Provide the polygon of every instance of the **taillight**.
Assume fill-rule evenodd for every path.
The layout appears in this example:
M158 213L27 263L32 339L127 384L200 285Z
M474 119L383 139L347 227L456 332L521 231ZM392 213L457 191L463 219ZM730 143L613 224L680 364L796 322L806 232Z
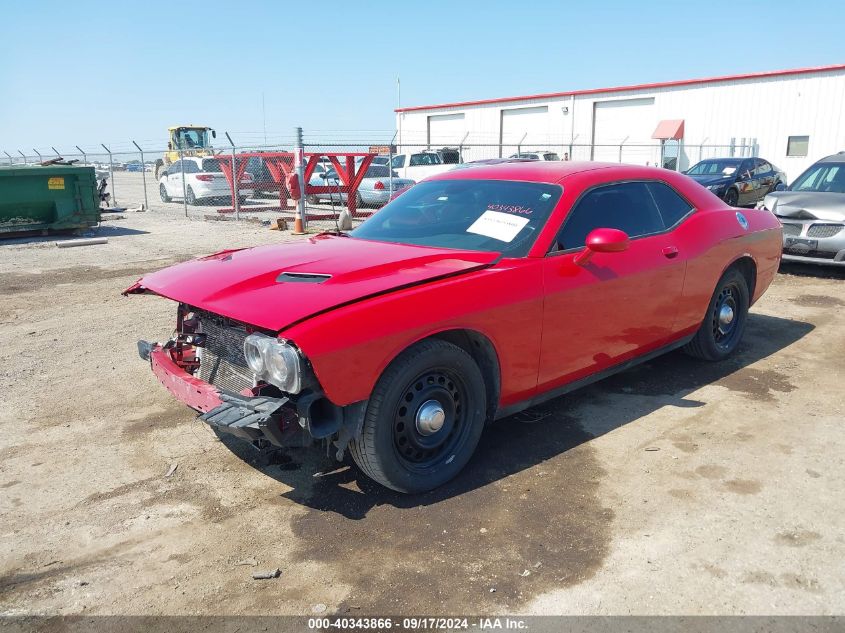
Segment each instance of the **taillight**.
M380 181L377 181L374 185L374 189L377 190L384 190L385 188L384 183Z
M209 182L213 180L213 176L209 174L200 174L196 176L197 180L205 182Z
M252 182L253 178L251 174L247 173L245 173L241 178L241 182Z

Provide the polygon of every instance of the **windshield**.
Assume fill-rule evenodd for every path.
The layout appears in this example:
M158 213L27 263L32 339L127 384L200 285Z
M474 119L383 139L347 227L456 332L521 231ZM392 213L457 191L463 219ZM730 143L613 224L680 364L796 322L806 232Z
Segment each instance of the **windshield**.
M826 163L813 166L801 175L788 189L792 191L805 191L824 192L845 193L845 163Z
M440 180L417 184L384 207L351 233L352 237L397 243L471 250L500 252L509 256L525 256L561 195L563 189L557 184L489 180Z
M365 178L387 178L390 176L387 165L378 165L374 166L370 166L367 170L365 174ZM393 177L398 177L398 175L394 170Z
M208 130L200 128L180 128L175 131L176 149L205 148L209 147L208 136Z
M701 161L686 172L689 175L719 175L728 176L735 173L739 165L739 161L723 161L715 160L711 161Z

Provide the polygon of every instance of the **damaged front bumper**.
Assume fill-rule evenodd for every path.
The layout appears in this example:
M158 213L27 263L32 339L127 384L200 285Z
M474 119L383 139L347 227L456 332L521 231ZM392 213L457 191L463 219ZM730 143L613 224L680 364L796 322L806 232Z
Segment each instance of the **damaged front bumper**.
M260 448L268 444L280 447L305 447L317 440L327 440L336 447L336 459L341 460L348 443L361 432L366 400L340 408L327 400L321 391L302 392L293 399L287 396L273 397L256 393L236 393L218 388L196 377L174 361L171 354L173 341L164 345L140 340L138 344L138 351L141 358L150 363L152 371L162 385L177 399L200 413L200 418L215 429L249 441Z
M265 442L281 447L298 446L310 444L312 440L311 435L307 432L308 420L304 418L301 423L297 405L287 397L271 397L233 393L222 390L193 376L173 361L169 349L157 343L138 341L138 351L141 358L150 362L152 371L162 385L177 399L200 413L200 418L214 428L260 445Z

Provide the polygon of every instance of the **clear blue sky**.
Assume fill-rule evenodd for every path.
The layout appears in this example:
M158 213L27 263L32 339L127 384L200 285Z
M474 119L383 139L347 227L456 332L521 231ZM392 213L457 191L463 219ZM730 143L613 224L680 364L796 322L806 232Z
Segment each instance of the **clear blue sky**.
M87 149L102 142L126 149L132 137L149 148L162 148L169 124L200 123L231 132L236 142L259 141L263 137L262 92L266 109L266 127L269 140L288 141L295 126L301 125L312 138L351 138L351 130L378 131L381 137L393 129L397 76L401 77L402 106L840 63L845 62L845 3L805 1L677 2L593 2L472 0L367 2L197 1L55 1L3 2L0 36L4 51L0 61L0 150L68 149L77 144Z

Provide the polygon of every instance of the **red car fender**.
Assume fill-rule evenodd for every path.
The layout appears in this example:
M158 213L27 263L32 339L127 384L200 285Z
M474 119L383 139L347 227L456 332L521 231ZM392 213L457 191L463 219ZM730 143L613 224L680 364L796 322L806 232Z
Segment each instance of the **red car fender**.
M449 330L470 330L487 338L495 351L500 371L500 404L504 406L531 397L536 389L541 334L539 325L543 298L540 260L530 259L504 260L495 267L378 296L318 315L281 332L281 336L293 341L308 359L327 397L334 403L341 406L368 399L378 379L390 363L404 350L418 341ZM539 327L519 329L534 316ZM501 300L502 288L507 288L508 301Z
M758 299L772 281L780 260L781 241L779 224L774 216L768 218L757 210L731 208L722 203L714 208L697 211L676 229L675 233L678 250L687 260L687 267L682 295L679 301L676 325L677 331L686 331L699 327L717 283L727 269L744 258L752 262L755 275L752 303ZM743 228L736 213L741 213L748 223L748 229Z

